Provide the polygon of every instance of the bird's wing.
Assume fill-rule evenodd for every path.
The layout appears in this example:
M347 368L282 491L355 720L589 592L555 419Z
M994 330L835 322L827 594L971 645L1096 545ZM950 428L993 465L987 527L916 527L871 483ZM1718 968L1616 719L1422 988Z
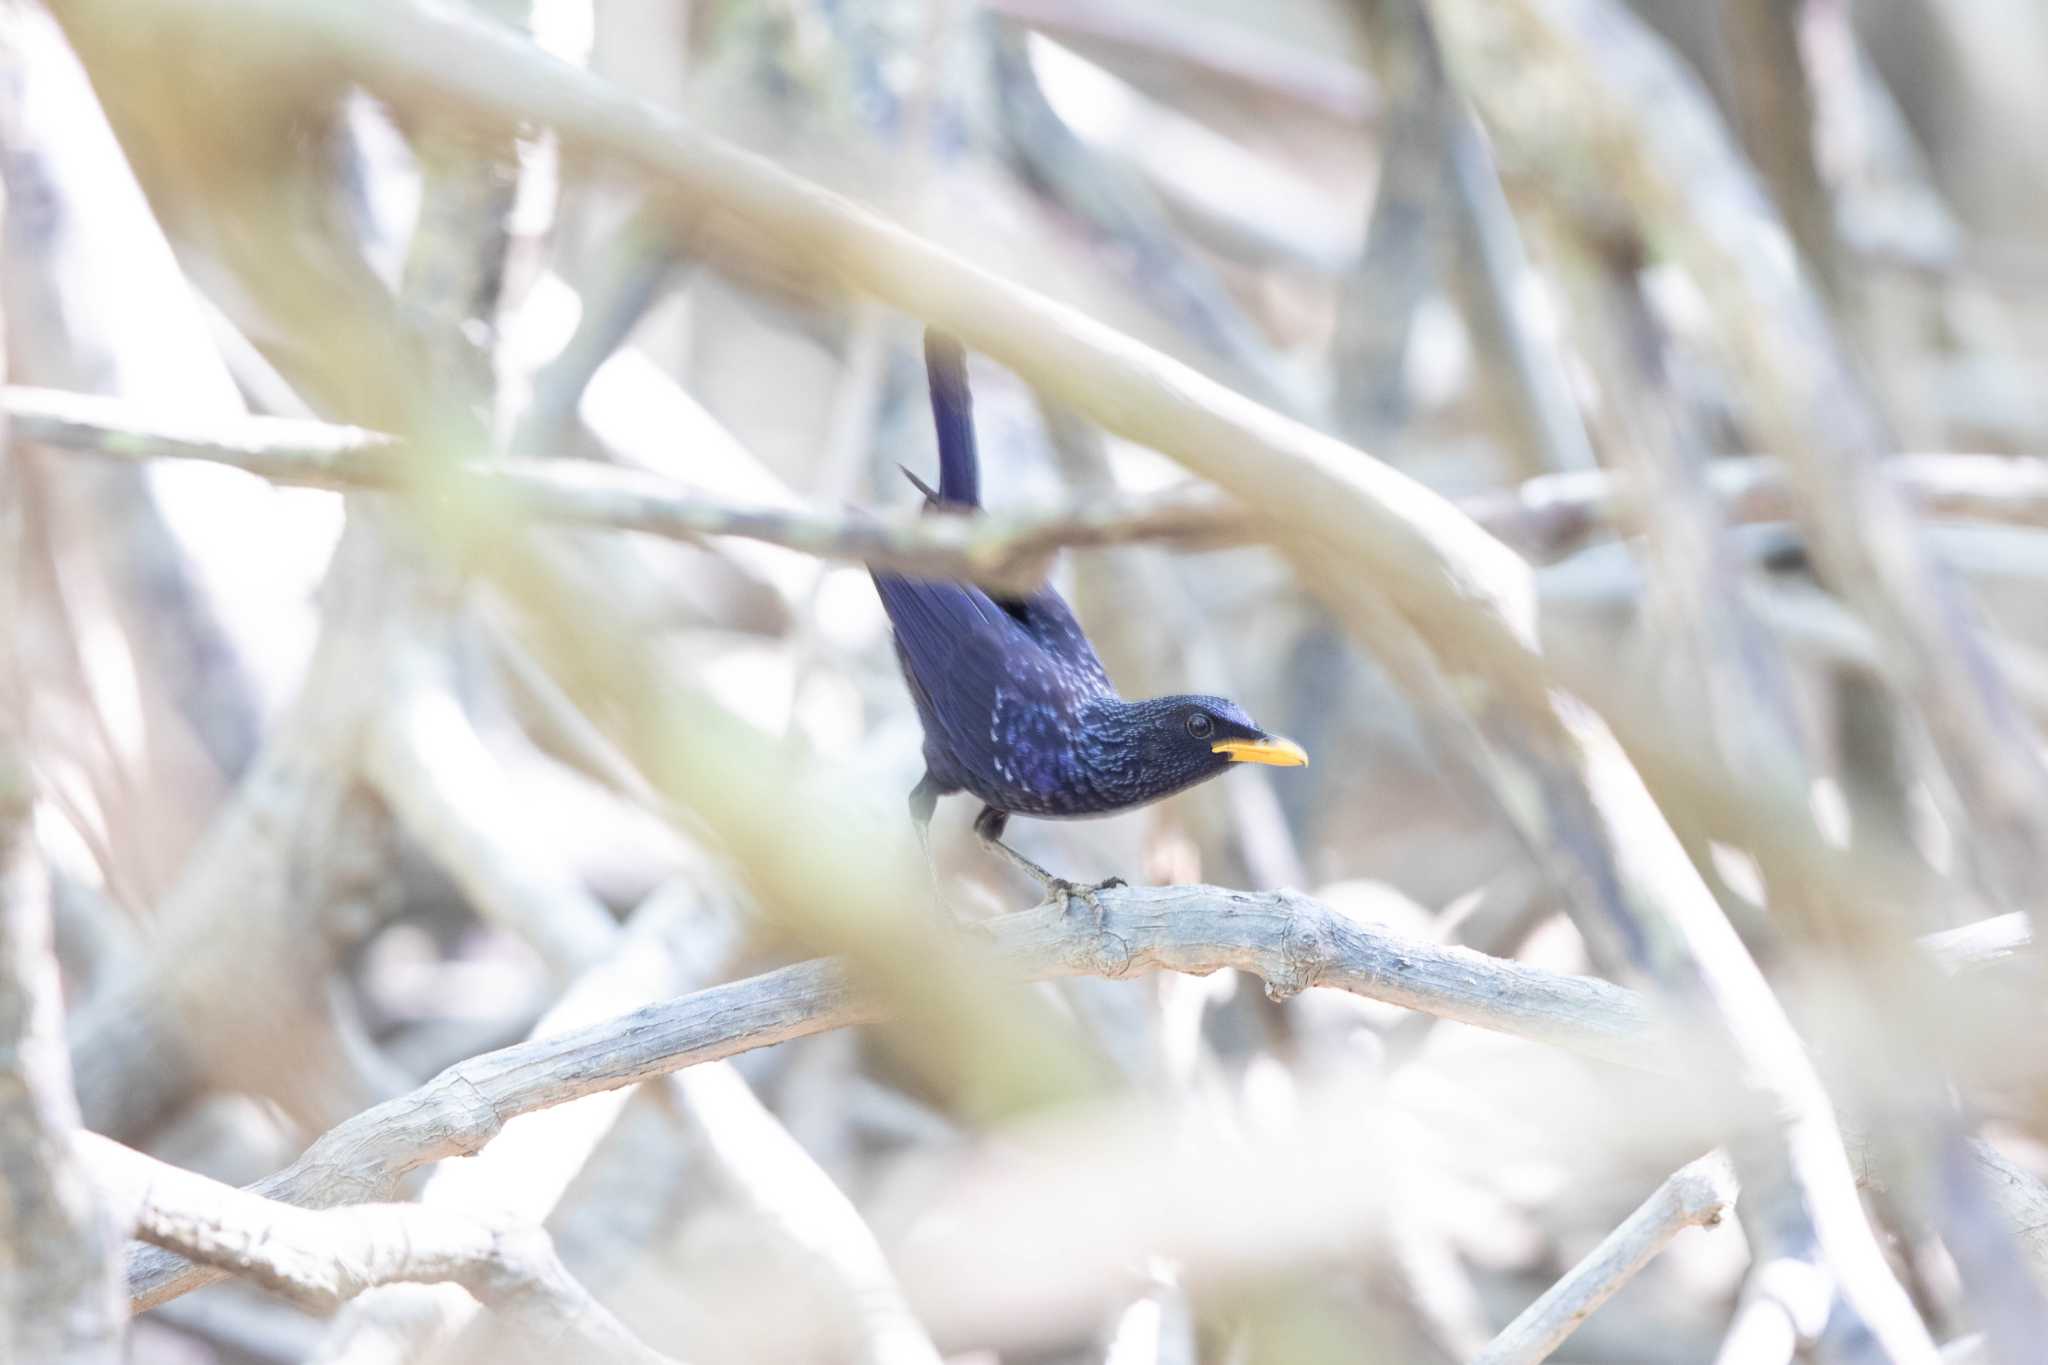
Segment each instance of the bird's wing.
M926 703L925 722L957 762L990 781L1014 769L1016 741L1023 739L1045 748L1054 736L1025 735L1019 730L1057 722L1087 690L1070 666L1047 651L1005 608L971 585L875 574L876 587L892 623L906 672Z
M1048 586L1024 599L998 599L998 603L1043 650L1068 665L1080 684L1090 690L1111 691L1111 685L1103 666L1070 607L1055 590Z
M963 348L959 340L937 328L927 328L924 343L929 389L940 459L939 489L932 490L906 468L905 474L926 494L928 507L978 508L980 502L978 453ZM1068 605L1049 586L1028 597L994 599L1029 639L1071 671L1075 685L1084 690L1109 689L1106 673ZM991 600L976 591L977 610Z
M979 781L982 792L1049 790L1066 740L1061 730L1081 700L1110 690L1105 671L1066 603L1049 587L1023 598L997 600L971 584L917 580L878 572L873 579L894 627L899 652L931 743ZM980 502L978 456L963 349L957 339L931 328L925 335L925 355L940 461L940 478L936 491L905 470L927 498L927 508L976 509Z

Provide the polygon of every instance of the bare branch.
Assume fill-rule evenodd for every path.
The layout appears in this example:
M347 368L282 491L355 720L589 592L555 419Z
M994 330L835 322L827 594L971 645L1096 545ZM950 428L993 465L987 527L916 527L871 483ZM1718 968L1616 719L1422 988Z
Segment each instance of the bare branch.
M46 446L128 460L188 458L238 468L284 485L330 489L467 493L546 522L634 531L682 540L729 536L925 576L969 578L995 588L1033 589L1057 550L1158 541L1193 550L1224 548L1262 538L1251 517L1226 501L1184 490L1142 498L1099 494L1080 506L966 519L901 515L847 518L709 500L657 475L579 460L523 456L464 464L422 489L419 463L402 444L379 432L315 421L253 416L198 422L129 401L10 385L0 392L0 404L20 436ZM1600 469L1538 475L1516 486L1464 496L1457 506L1477 523L1539 561L1559 559L1601 532L1626 532L1640 519L1630 479ZM1925 453L1895 457L1884 468L1900 489L1931 517L2048 528L2048 458L1961 453ZM1730 523L1781 522L1794 517L1794 496L1779 462L1766 456L1715 459L1705 475Z
M1605 1061L1651 1070L1672 1065L1672 1052L1642 998L1622 988L1387 934L1290 891L1256 895L1210 887L1124 888L1103 893L1102 929L1048 906L993 921L991 950L1008 971L1025 977L1122 976L1154 968L1202 974L1231 966L1260 975L1278 997L1322 985L1565 1048ZM404 1174L427 1163L480 1150L512 1117L698 1064L880 1017L884 1004L850 982L839 963L817 959L670 1000L591 1026L499 1050L459 1063L410 1094L368 1110L329 1131L291 1166L251 1188L265 1196L311 1207L391 1198ZM134 1307L145 1310L215 1278L201 1269L147 1253L130 1268Z
M65 1045L63 983L54 943L50 873L37 848L33 825L36 785L24 747L29 716L23 641L25 498L18 438L0 422L0 619L7 623L0 641L0 1357L62 1365L111 1365L124 1355L115 1232L102 1195L69 1148L81 1120ZM0 277L8 362L19 364L19 343L40 333L31 312L77 275L54 280L44 250L66 224L42 140L56 108L75 110L83 75L67 60L49 17L28 4L0 4L0 154L6 173Z
M1240 542L1249 535L1241 520L1215 501L1181 497L1142 503L1116 502L1040 516L848 518L706 501L655 475L579 460L510 458L433 472L431 487L422 487L422 463L384 434L294 418L249 417L197 426L110 400L53 391L9 388L5 406L21 434L51 445L126 459L192 458L239 468L283 484L338 490L385 490L467 495L549 522L636 531L676 539L731 536L927 576L972 578L998 588L1030 589L1041 583L1052 553L1064 545L1097 545L1156 538L1208 543Z
M1689 1164L1666 1179L1652 1195L1569 1272L1526 1309L1475 1358L1472 1365L1534 1365L1548 1358L1578 1326L1642 1269L1684 1228L1716 1224L1737 1196L1734 1175L1725 1154L1716 1151Z
M739 920L732 908L692 889L701 878L677 878L644 901L625 928L606 924L605 958L581 973L530 1035L539 1039L609 1019L621 1010L712 980L734 952ZM541 1224L549 1219L562 1195L622 1110L630 1093L622 1090L590 1103L507 1119L501 1134L474 1160L437 1166L419 1193L421 1206L500 1223ZM336 1317L322 1345L321 1361L360 1361L399 1343L423 1355L433 1340L453 1337L474 1314L474 1304L455 1293L434 1312L421 1312L423 1291L386 1289L359 1298ZM512 932L532 932L532 925L512 924Z
M643 1345L565 1271L545 1233L537 1228L494 1228L441 1210L411 1205L367 1205L317 1212L266 1199L143 1155L95 1134L81 1133L74 1147L103 1187L119 1193L143 1238L227 1271L242 1274L306 1307L327 1312L371 1288L393 1284L457 1283L513 1321L538 1352L573 1352L570 1358L656 1365L669 1359Z
M1988 876L1996 892L2019 903L2048 838L2048 771L1946 570L1931 554L1907 504L1883 473L1892 442L1793 254L1780 248L1785 231L1694 79L1627 7L1598 0L1525 0L1506 6L1461 2L1444 8L1445 33L1506 159L1541 176L1556 207L1602 236L1619 225L1691 275L1710 311L1716 350L1745 388L1745 415L1764 441L1787 458L1800 521L1830 582L1883 632L1907 692L1919 703L1961 800L1981 824Z
M1679 1056L1642 997L1619 986L1401 937L1354 921L1307 897L1286 891L1260 895L1195 886L1106 890L1101 929L1049 906L1002 917L989 925L990 948L1006 970L1027 977L1098 975L1119 978L1152 968L1202 974L1228 967L1253 972L1281 997L1314 986L1337 989L1644 1070L1678 1067ZM251 1188L267 1197L316 1208L391 1198L405 1174L427 1163L479 1151L513 1117L741 1052L876 1019L883 1004L851 984L839 963L817 959L670 1000L601 1023L470 1058L406 1095L361 1113L323 1135L291 1166ZM144 1311L219 1278L216 1272L147 1251L130 1261L132 1306ZM2018 1197L2040 1198L2038 1186L2012 1172Z
M41 5L22 3L0 48L10 83L4 175L8 200L17 207L5 243L10 378L25 382L175 402L192 415L238 416L243 408L164 234L152 217L81 67ZM224 776L238 776L254 755L260 723L260 694L249 668L247 628L190 561L167 515L163 489L137 470L84 470L43 490L42 533L100 564L145 688L145 744L105 756L116 784L146 784L172 772L188 731ZM190 848L197 803L118 802L114 815L122 855L154 891ZM55 595L46 608L66 619L69 632L91 628ZM60 733L37 735L39 766L63 740ZM103 781L97 799L115 799Z
M190 1091L209 1082L273 1095L318 1129L380 1095L340 1056L319 984L346 943L371 928L388 902L388 815L352 780L375 692L359 681L380 672L387 632L401 624L395 605L403 576L371 570L362 545L345 538L327 582L334 597L303 693L281 720L159 908L160 946L87 1004L73 1025L73 1054L82 1108L91 1127L118 1136L145 1131ZM267 1021L263 1046L249 1046L250 1018Z
M59 967L51 947L47 876L36 855L29 825L31 801L28 775L13 751L11 737L0 736L0 1357L65 1365L95 1365L120 1359L122 1328L114 1241L102 1200L67 1147L80 1122L64 1049Z

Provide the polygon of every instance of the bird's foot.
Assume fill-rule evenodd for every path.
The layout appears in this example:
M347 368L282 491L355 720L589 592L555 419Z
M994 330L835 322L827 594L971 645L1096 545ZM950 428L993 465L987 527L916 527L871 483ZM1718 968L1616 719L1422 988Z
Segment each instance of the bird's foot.
M1062 878L1050 877L1045 880L1046 900L1059 905L1062 918L1072 911L1073 902L1077 899L1088 905L1093 913L1095 927L1098 931L1103 927L1105 912L1099 898L1098 892L1128 885L1122 877L1113 876L1094 883L1078 883Z

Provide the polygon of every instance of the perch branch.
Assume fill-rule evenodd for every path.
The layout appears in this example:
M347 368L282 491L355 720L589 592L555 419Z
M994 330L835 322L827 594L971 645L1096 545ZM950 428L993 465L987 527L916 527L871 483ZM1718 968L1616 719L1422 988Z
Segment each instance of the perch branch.
M1103 928L1050 907L1003 917L991 929L991 950L1008 970L1024 977L1119 976L1154 968L1201 974L1232 966L1260 975L1276 996L1324 985L1646 1070L1670 1065L1670 1051L1642 998L1620 987L1390 935L1290 891L1256 895L1199 887L1119 889L1102 893ZM816 959L662 1002L602 1023L495 1051L457 1064L409 1094L367 1110L324 1134L292 1165L251 1188L266 1197L312 1208L389 1199L405 1174L427 1163L480 1150L512 1117L741 1052L875 1019L883 1004L853 987L837 962ZM217 1272L144 1251L129 1267L133 1306L145 1310L218 1278Z
M1014 974L1042 978L1072 975L1122 977L1152 968L1202 974L1228 967L1253 972L1281 997L1314 986L1337 989L1640 1069L1668 1070L1676 1058L1643 997L1619 986L1392 935L1290 891L1258 895L1196 886L1116 889L1101 893L1102 928L1049 906L1000 918L990 928L993 954ZM481 1150L514 1117L711 1060L875 1019L882 1005L854 989L837 963L816 959L669 1000L600 1023L467 1059L406 1095L356 1115L323 1135L295 1163L251 1188L266 1197L315 1208L391 1198L404 1174L428 1163ZM145 1310L219 1278L219 1273L147 1250L131 1260L129 1286L134 1308Z
M652 1365L669 1360L640 1343L565 1270L545 1233L537 1228L493 1227L438 1209L412 1205L379 1204L313 1211L263 1198L161 1162L95 1134L80 1133L74 1146L104 1189L118 1192L144 1239L234 1273L242 1274L310 1309L328 1312L369 1289L388 1284L457 1283L513 1322L528 1341L569 1353L570 1358Z
M1519 1315L1475 1358L1472 1365L1535 1365L1548 1358L1579 1325L1648 1264L1678 1233L1689 1227L1714 1225L1733 1204L1736 1194L1735 1177L1724 1153L1716 1152L1694 1161L1668 1177L1653 1194L1570 1271Z

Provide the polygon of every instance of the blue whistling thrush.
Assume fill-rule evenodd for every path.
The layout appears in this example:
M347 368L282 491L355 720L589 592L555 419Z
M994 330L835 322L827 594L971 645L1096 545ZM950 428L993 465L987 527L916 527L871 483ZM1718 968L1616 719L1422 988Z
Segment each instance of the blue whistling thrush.
M928 826L938 797L963 791L985 803L973 827L982 841L1036 879L1062 906L1122 880L1082 886L1054 876L1000 841L1010 814L1067 819L1106 815L1147 804L1211 778L1236 762L1300 767L1308 758L1298 744L1260 730L1238 704L1216 696L1178 695L1133 701L1119 696L1068 605L1049 584L1026 597L998 599L968 582L922 580L877 571L872 578L894 629L895 649L923 727L926 773L908 797L912 818L929 858ZM927 510L980 508L978 455L963 350L953 337L930 329L924 349L941 463L937 490L904 471L927 498Z

